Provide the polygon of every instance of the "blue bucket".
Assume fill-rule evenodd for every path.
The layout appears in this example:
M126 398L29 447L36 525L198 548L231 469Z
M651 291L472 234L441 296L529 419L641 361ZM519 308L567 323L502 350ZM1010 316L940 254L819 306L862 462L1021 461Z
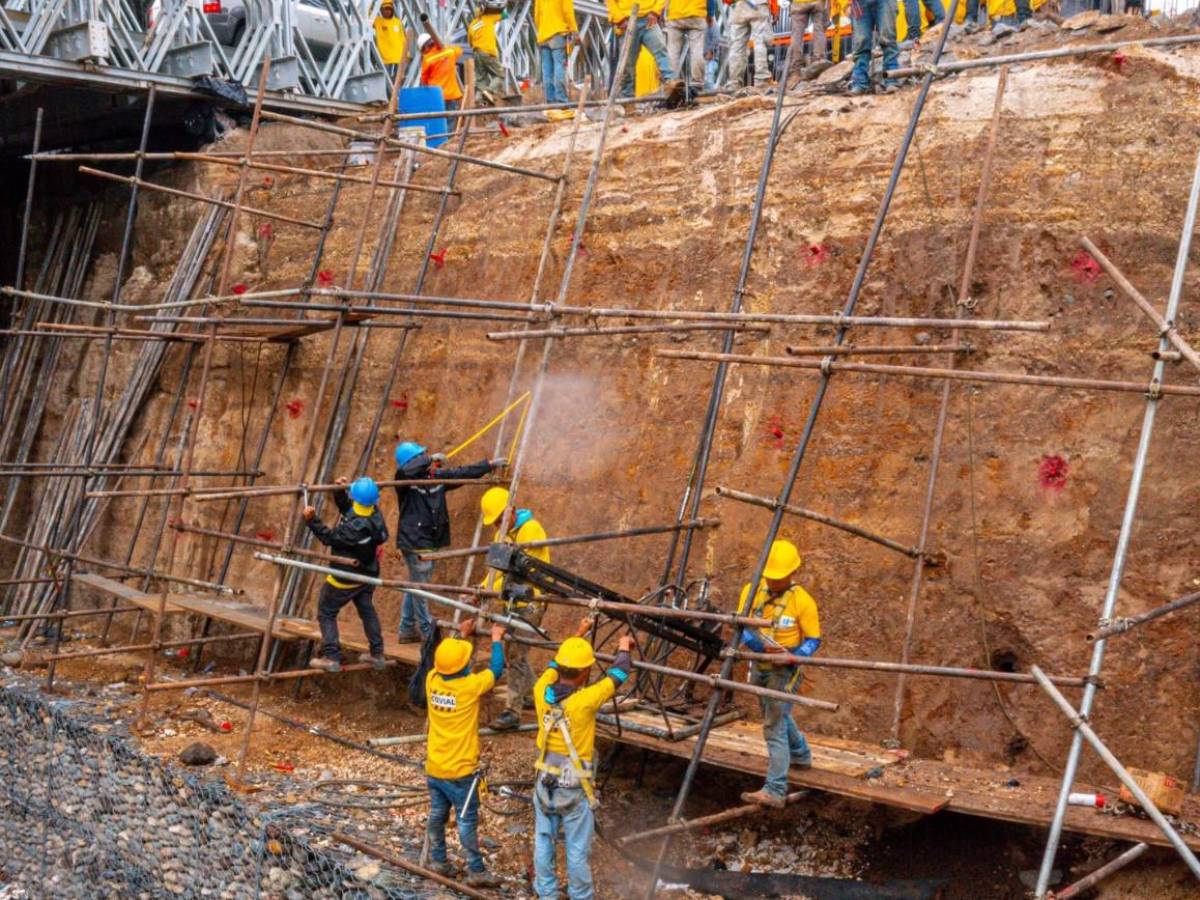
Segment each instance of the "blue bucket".
M436 86L402 87L399 98L399 113L444 113L445 103L441 87ZM423 127L426 134L427 144L432 147L440 146L447 140L449 129L448 120L440 115L427 118L403 121L405 127Z

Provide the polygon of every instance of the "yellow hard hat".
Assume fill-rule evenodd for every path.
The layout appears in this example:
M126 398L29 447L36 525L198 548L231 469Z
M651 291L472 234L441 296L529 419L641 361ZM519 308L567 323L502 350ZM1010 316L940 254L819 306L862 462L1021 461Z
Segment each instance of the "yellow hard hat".
M481 500L481 507L484 525L493 525L501 516L509 501L509 491L502 487L492 487L483 494Z
M437 672L443 675L452 675L459 672L468 665L473 654L473 647L470 641L455 637L445 639L438 644L435 652L434 667Z
M788 540L776 540L771 547L766 566L763 573L765 578L773 580L786 578L798 569L801 565L802 559L796 546Z
M555 663L559 666L574 669L583 669L589 667L595 662L595 658L592 646L586 639L579 637L571 637L562 642L555 656Z

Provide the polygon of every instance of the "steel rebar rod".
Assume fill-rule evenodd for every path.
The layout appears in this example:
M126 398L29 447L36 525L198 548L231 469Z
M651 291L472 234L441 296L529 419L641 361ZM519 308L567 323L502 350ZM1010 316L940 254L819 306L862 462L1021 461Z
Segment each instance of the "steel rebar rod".
M520 543L521 549L531 549L603 541L608 540L670 533L689 527L701 529L720 526L720 519L712 517L693 520L685 523L627 529L568 536ZM438 560L487 554L491 544L471 547L417 553L421 560Z
M1179 333L1174 323L1163 318L1149 301L1134 286L1106 255L1086 236L1081 236L1079 240L1082 247L1090 254L1121 289L1142 311L1159 330L1160 336L1165 336L1182 358L1187 359L1195 368L1200 369L1200 355Z
M80 165L79 172L113 181L134 185L140 188L194 200L211 205L233 210L236 208L234 203L198 193L168 187L130 176L124 176ZM249 214L286 223L319 230L321 224L243 205L239 209Z
M463 162L512 174L521 175L545 181L556 182L560 176L515 166L465 154L442 150L420 144L389 137L384 140L388 145L400 149L406 149L432 156ZM303 119L276 113L264 113L264 117L276 121L284 122L306 128L366 141L376 141L378 135L340 127L321 122Z
M1195 592L1148 611L1133 616L1120 618L1102 624L1097 629L1086 636L1086 641L1093 642L1106 639L1113 636L1125 633L1138 626L1193 605L1200 601L1200 592Z
M728 613L631 603L627 603L580 597L566 597L550 594L541 594L536 598L535 602L569 606L611 612L616 612L644 616L648 618L669 618L717 622L739 626L758 628L769 627L773 624L772 620L751 616Z
M1158 407L1158 394L1150 394L1147 398L1120 528L1108 582L1099 619L1105 622L1113 618L1137 515L1138 504ZM1069 797L1075 777L1084 738L1077 728L1071 743L1035 889L1035 896L1040 900L1046 895L1061 835ZM1176 319L1183 290L1200 203L1200 152L1198 150L1164 318L1168 322ZM1102 670L1107 641L1098 639L1094 644L1088 674L1098 677ZM1090 716L1095 696L1094 687L1090 686L1084 692L1080 706L1080 716ZM1150 382L1161 383L1165 372L1165 361L1156 360ZM1160 335L1158 350L1165 351L1169 343L1165 335Z
M457 880L447 877L380 848L371 845L341 832L334 832L331 836L333 840L351 847L359 852L412 873L430 881L477 900L495 900L491 895L467 886L461 879Z
M45 662L67 660L78 658L91 658L128 652L157 651L163 649L195 646L261 637L261 632L249 631L224 635L185 639L162 642L150 642L130 645L102 647L73 653L60 653L40 658Z
M791 504L785 504L783 508L787 513L832 527L872 542L914 559L922 557L920 550L914 546L907 546L858 526L820 513ZM776 500L717 485L716 491L717 495L772 510L778 507ZM925 561L930 564L942 564L942 557L930 554L924 554Z
M215 538L241 544L309 557L346 565L358 566L357 560L351 558L332 555L325 552L298 547L290 547L281 543L215 529L209 529L176 521L170 523L170 527L189 533Z
M707 827L765 812L767 808L759 804L744 804L712 814L674 822L647 830L622 836L616 839L615 843L620 846L655 837L661 837ZM785 804L791 804L809 795L810 791L802 790L788 794L785 798Z
M268 672L264 671L253 674L208 677L175 681L159 681L145 686L144 690L150 693L184 690L226 684L262 684L270 682L291 680L331 674L327 670L314 668L304 668L280 672ZM341 665L340 673L349 673L377 670L374 663L353 663ZM248 721L245 734L249 732L253 723ZM385 666L390 667L395 665L394 661L388 660Z
M168 496L173 495L189 495L198 502L269 496L300 495L304 493L324 493L336 491L345 487L337 484L252 486L240 488L215 487L211 488L184 488L127 489L89 492L88 497ZM480 485L487 486L507 483L502 479L411 479L376 481L378 487L390 487L412 485Z
M965 311L970 308L970 292L974 277L984 211L989 191L1008 73L1008 67L1000 68L986 147L983 158L966 251L955 307L955 318L962 318ZM942 385L918 530L917 546L923 555L927 544L942 456L952 383L947 379ZM924 582L925 566L920 562L914 566L906 609L904 636L901 647L900 662L907 665L911 654L917 611ZM894 694L891 740L899 742L903 714L906 680L903 674L897 681ZM960 334L957 329L952 334L952 341L958 342ZM957 367L959 357L954 357L951 364Z
M688 323L644 326L626 326L590 328L582 327L577 328L561 327L523 331L488 332L486 336L490 341L501 341L532 339L550 337L556 338L648 334L705 331L729 331L763 333L769 333L769 326L748 324Z
M923 79L908 123L903 136L881 201L841 314L844 319L853 316L880 236L934 78L931 72ZM804 425L777 500L778 505L774 511L749 583L751 587L747 601L752 602L757 586L761 584L771 547L778 535L792 491L807 453L832 375L832 368L822 370ZM724 693L718 689L710 697L696 742L672 809L671 818L680 818L703 755L703 751ZM763 192L779 132L785 91L779 91L760 180ZM660 846L650 881L647 897L654 896L659 872L670 843L668 835ZM759 223L753 218L743 258L743 271L747 271ZM943 30L933 54L934 64L940 61L949 32L948 28ZM832 343L839 346L845 342L847 327L838 326ZM722 663L722 674L728 679L735 660L728 656ZM735 650L739 647L742 631L735 629L728 646ZM694 503L700 503L703 481L696 484ZM784 66L788 71L794 45L789 45Z
M1087 742L1136 800L1146 814L1163 833L1196 878L1200 881L1200 863L1187 844L1144 791L1134 778L1111 752L1088 723L1082 711L1076 710L1039 668L1036 664L1031 670L1040 685L1071 724L1075 734Z
M96 609L80 610L73 610L15 615L0 615L0 622L34 621L64 618L81 618L105 616L113 613L134 612L140 611L142 608L138 606L125 606L123 607L108 607ZM36 579L40 582L55 582L55 579Z
M969 679L1024 684L1034 684L1038 681L1030 673L1004 672L965 667L953 667L854 659L844 659L825 657L801 657L783 653L765 653L737 650L730 652L736 659L771 662L778 664L884 672L892 673ZM1072 676L1051 676L1051 682L1066 687L1082 688L1100 681L1088 677Z
M1111 860L1067 887L1052 893L1053 900L1068 900L1084 893L1108 876L1125 867L1143 855L1148 848L1147 843L1138 843Z
M787 345L784 350L790 355L798 356L855 355L909 355L932 354L962 354L974 352L972 345L957 344L903 345L862 345L848 344L840 346L805 345Z
M371 178L331 171L276 164L254 162L249 164L249 168L288 174L293 174L321 179L354 183L371 184ZM169 155L173 158L188 161L194 161L227 166L238 166L239 162L234 159L220 157L207 153L176 152ZM444 189L415 183L381 179L376 183L383 187L400 188L417 192L436 194L442 194ZM462 196L460 191L450 191L451 196Z
M1019 63L1102 53L1110 53L1129 46L1168 47L1200 43L1200 34L1190 34L1178 36L1138 39L1101 44L1063 47L1051 50L1046 50L954 61L946 63L935 62L925 66L913 66L895 69L888 73L889 77L898 79L926 75L943 75L980 68L987 68Z
M744 354L727 354L692 351L658 349L654 354L661 358L714 362L724 362L821 371L826 368L837 371L921 378L930 378L996 384L1007 384L1070 389L1094 390L1154 395L1200 396L1200 387L1164 384L1155 380L1145 383L1078 377L1043 376L1030 374L911 366L901 366L781 357L760 357Z
M206 339L203 335L174 332L158 332L150 330L125 327L109 327L82 325L66 323L38 322L37 327L46 329L46 332L29 332L34 334L45 333L67 338L81 338L100 337L111 335L117 338L128 339L154 340L168 342L194 342L201 343ZM223 335L218 340L254 343L262 342L262 338L247 336ZM173 320L166 317L147 316L138 318L156 322L192 321L180 319Z

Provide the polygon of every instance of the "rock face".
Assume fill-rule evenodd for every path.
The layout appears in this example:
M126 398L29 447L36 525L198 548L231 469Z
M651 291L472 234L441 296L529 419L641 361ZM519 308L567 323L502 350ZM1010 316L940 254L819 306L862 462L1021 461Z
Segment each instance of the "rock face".
M33 688L17 683L0 689L0 872L4 881L30 898L214 898L240 900L262 897L384 897L384 893L346 868L338 856L315 845L310 809L257 809L231 794L222 782L203 780L192 772L177 771L139 753L132 742L107 732L112 728L82 704L46 700ZM420 896L408 889L404 896Z

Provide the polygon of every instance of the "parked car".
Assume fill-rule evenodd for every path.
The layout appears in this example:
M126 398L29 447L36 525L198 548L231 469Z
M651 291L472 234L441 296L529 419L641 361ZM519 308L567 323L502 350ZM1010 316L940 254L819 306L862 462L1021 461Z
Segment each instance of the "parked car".
M327 0L290 0L294 27L305 40L315 57L326 57L337 40L338 32L333 13ZM244 0L205 0L202 8L219 42L228 47L235 47L241 39L246 24L246 10Z

